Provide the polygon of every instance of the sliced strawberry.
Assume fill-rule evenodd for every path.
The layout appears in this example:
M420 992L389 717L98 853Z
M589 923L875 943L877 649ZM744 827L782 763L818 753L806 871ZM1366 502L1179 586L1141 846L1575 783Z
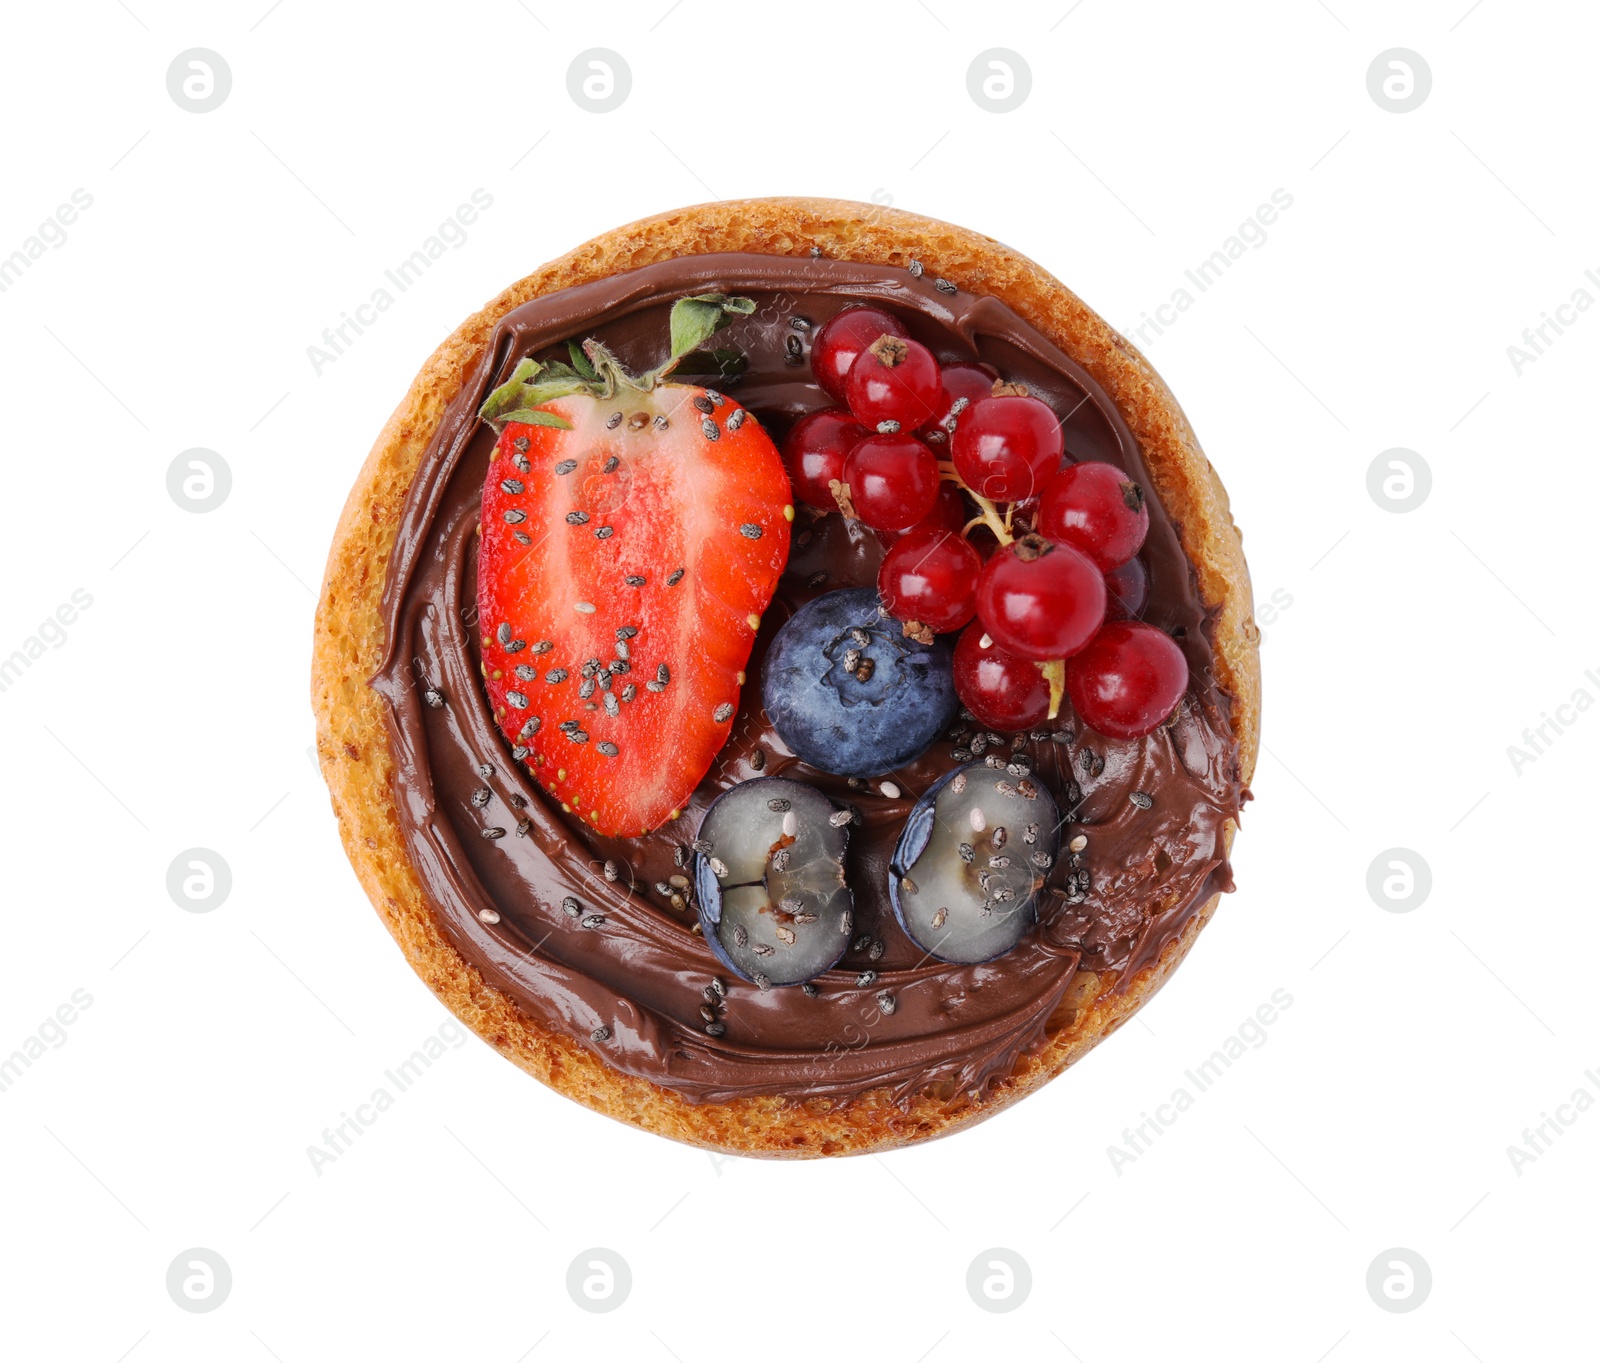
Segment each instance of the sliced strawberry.
M705 388L662 382L667 369L632 380L599 344L588 342L578 370L527 362L486 402L483 414L503 427L483 490L478 596L486 686L497 722L533 775L557 799L607 836L640 836L678 814L730 733L756 631L787 561L793 506L782 458L755 418L730 399ZM713 297L680 301L701 306L703 315L680 335L678 309L674 316L673 353L684 354L740 303Z

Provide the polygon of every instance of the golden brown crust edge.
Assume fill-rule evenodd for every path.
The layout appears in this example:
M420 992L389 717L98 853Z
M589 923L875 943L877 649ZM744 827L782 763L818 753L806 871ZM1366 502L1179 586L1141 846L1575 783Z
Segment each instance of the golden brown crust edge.
M347 854L367 894L415 971L455 1015L515 1063L551 1087L598 1112L689 1144L753 1156L792 1157L868 1152L944 1135L991 1114L1052 1079L1130 1017L1178 965L1217 905L1213 896L1174 943L1124 990L1082 973L1054 1018L1048 1043L1018 1064L981 1104L926 1093L902 1108L882 1089L847 1102L818 1100L792 1105L772 1096L700 1105L609 1066L570 1039L537 1026L481 977L442 935L408 859L390 787L391 765L381 699L368 685L385 646L379 603L400 514L419 463L447 405L466 382L500 317L531 298L675 256L732 251L799 256L816 246L827 257L905 265L913 258L971 292L996 295L1090 372L1116 402L1142 446L1157 490L1174 518L1207 604L1216 610L1216 680L1236 699L1232 718L1247 783L1257 756L1260 693L1258 640L1247 568L1227 496L1176 400L1145 359L1075 295L1035 263L986 236L906 212L838 199L772 198L700 205L652 217L601 235L514 284L462 324L431 356L380 434L354 485L337 526L317 607L312 677L318 752Z

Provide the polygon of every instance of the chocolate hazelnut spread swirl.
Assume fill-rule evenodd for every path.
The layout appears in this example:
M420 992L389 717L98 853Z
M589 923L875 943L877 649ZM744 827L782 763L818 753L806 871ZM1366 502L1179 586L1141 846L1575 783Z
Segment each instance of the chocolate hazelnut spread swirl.
M754 1095L840 1099L885 1087L901 1100L929 1088L948 1096L977 1093L1042 1041L1080 969L1128 978L1153 959L1215 892L1232 888L1223 839L1243 797L1229 699L1212 680L1212 623L1171 519L1155 497L1136 440L1106 394L1085 371L1001 303L888 267L805 258L720 253L666 261L530 301L501 320L474 375L449 407L408 491L382 601L388 651L372 684L386 699L397 805L411 859L440 925L459 951L536 1023L595 1051L607 1064L700 1103ZM1114 462L1150 490L1150 528L1142 553L1151 586L1142 619L1171 633L1187 655L1192 685L1173 722L1142 739L1113 742L1077 725L1069 712L1014 747L1011 736L951 735L890 777L898 797L812 769L792 756L760 706L759 671L767 642L793 611L820 592L874 584L883 550L877 536L836 516L798 516L790 565L764 618L731 736L680 817L642 839L605 839L559 808L512 759L480 686L476 620L476 524L495 435L474 416L482 400L523 358L566 359L566 340L597 336L635 373L662 362L672 301L712 290L754 298L757 310L716 335L713 345L743 357L736 377L679 376L725 389L779 441L796 418L830 404L805 362L811 333L845 306L867 303L892 310L941 361L979 360L1047 402L1062 420L1069 456ZM856 906L852 949L809 987L759 989L723 970L694 928L685 853L712 798L754 775L788 775L860 810L846 866ZM1009 954L981 965L952 966L928 959L901 933L887 899L888 860L917 796L977 750L1023 761L1071 816L1039 904L1040 921Z

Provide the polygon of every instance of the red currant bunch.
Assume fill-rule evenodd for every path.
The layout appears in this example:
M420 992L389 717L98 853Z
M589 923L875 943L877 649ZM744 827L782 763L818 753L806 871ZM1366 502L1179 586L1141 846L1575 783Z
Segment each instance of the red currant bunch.
M845 410L825 409L803 417L794 425L784 443L783 454L795 495L806 504L826 510L837 510L837 503L829 484L843 480L845 460L850 450L871 433Z
M1070 544L1091 558L1106 573L1131 560L1143 543L1150 524L1142 487L1113 465L1099 461L1072 464L1058 472L1045 489L1041 501L1038 529L1045 537L1058 543Z
M1148 570L1137 556L1150 526L1142 488L1121 470L1103 461L1063 465L1064 445L1060 423L1048 404L1015 390L998 389L989 369L963 361L943 366L892 315L864 306L839 313L819 330L811 352L814 375L823 389L848 408L814 412L795 423L783 451L797 498L821 509L840 505L887 538L877 589L887 611L938 634L961 630L952 661L956 693L982 726L1016 732L1049 719L1064 689L1083 723L1112 738L1138 738L1155 730L1170 716L1189 684L1184 652L1164 632L1137 621L1149 596ZM985 563L965 537L970 511L962 489L973 494L1000 545ZM944 480L929 441L947 449L960 483ZM1013 523L1036 529L1011 539ZM1003 523L991 503L1010 506Z
M959 416L951 445L952 460L965 485L979 495L1000 503L1020 502L1038 495L1061 464L1064 445L1061 427L1053 411L1043 402L1031 396L990 396L975 403Z
M1081 721L1110 738L1131 739L1151 733L1165 721L1177 705L1188 685L1188 664L1181 650L1167 634L1149 625L1130 622L1112 622L1103 627L1088 646L1066 663L1066 690Z
M950 480L942 480L932 509L913 529L927 526L936 527L957 535L963 535L969 516L968 507L958 486Z
M879 309L860 307L845 310L826 322L817 332L810 354L812 372L818 384L837 402L846 402L846 379L856 359L881 336L905 337L907 333L898 319Z
M887 422L909 432L933 418L943 398L938 361L924 345L897 335L886 334L873 341L852 363L846 381L846 398L852 414L865 425L882 430Z
M1030 728L1044 721L1049 713L1050 687L1039 665L1006 652L992 641L979 622L967 626L957 642L952 659L954 685L960 699L979 724L992 729L1012 732Z
M937 461L927 446L910 434L876 434L859 441L845 458L843 482L848 485L855 514L870 528L887 531L904 530L916 524L932 510L937 498L940 478Z
M989 370L979 365L965 362L954 362L941 367L941 388L943 394L934 420L918 432L919 437L932 444L948 442L962 413L974 404L990 396L996 378Z
M904 533L890 548L879 569L878 584L880 598L897 619L922 623L936 633L948 633L970 622L976 609L976 587L982 564L976 550L958 533L925 522Z
M1105 575L1108 595L1108 619L1137 620L1143 612L1149 593L1148 571L1141 559L1134 557Z
M1037 534L1028 534L997 551L983 568L977 587L977 612L988 634L1008 652L1032 661L1047 662L1070 658L1087 644L1106 618L1106 578L1086 556L1070 546L1053 544Z

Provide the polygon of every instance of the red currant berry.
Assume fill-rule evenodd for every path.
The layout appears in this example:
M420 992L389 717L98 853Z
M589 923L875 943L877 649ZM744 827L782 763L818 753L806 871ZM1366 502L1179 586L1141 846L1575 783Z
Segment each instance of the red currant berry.
M1149 584L1148 573L1141 559L1134 557L1105 575L1108 595L1108 619L1136 620L1142 614L1148 598Z
M982 727L1005 731L1026 730L1044 721L1048 715L1050 692L1048 683L1038 665L1006 652L991 641L980 623L975 622L963 632L955 647L952 663L954 683L958 697Z
M939 477L937 462L931 451L914 437L904 434L873 435L859 442L845 459L844 474L856 514L870 529L899 530L913 526L931 511L938 495Z
M933 416L943 399L938 362L929 350L916 341L892 335L876 340L855 359L846 380L846 396L851 412L866 425L873 427L887 421L895 421L907 432L923 425Z
M1156 730L1172 712L1188 687L1188 666L1182 651L1168 635L1150 625L1118 621L1105 626L1083 651L1067 662L1066 687L1076 713L1084 723L1110 738L1137 738Z
M955 362L941 368L941 386L943 394L933 421L918 434L931 442L948 441L959 416L953 409L964 399L962 413L981 400L990 396L995 379L987 369L973 363Z
M880 597L895 619L920 622L938 634L960 629L972 619L976 608L976 585L982 563L975 549L958 534L923 523L906 532L890 548L881 565L877 579Z
M1112 464L1100 462L1070 464L1051 480L1042 497L1038 531L1049 539L1076 547L1108 572L1131 559L1145 540L1150 518L1141 486Z
M1018 502L1037 495L1060 465L1064 443L1060 425L1053 411L1039 399L1027 396L986 397L969 408L959 419L951 444L953 461L964 482L973 491L995 502Z
M988 633L1007 651L1034 662L1069 658L1085 646L1104 622L1106 607L1105 578L1089 559L1069 546L1055 545L1032 533L997 551L984 567L978 586L977 611Z
M845 458L851 449L871 433L842 409L828 409L803 416L792 428L784 444L784 458L796 497L809 505L827 510L837 510L837 504L829 486L830 481L842 481Z
M811 368L817 383L836 401L845 402L845 382L851 366L865 349L884 334L903 338L907 334L902 324L888 313L872 308L852 308L838 314L818 329L811 350Z
M924 527L935 527L958 535L962 533L971 515L966 502L956 484L949 480L941 479L938 493L932 509L927 514L912 530Z

